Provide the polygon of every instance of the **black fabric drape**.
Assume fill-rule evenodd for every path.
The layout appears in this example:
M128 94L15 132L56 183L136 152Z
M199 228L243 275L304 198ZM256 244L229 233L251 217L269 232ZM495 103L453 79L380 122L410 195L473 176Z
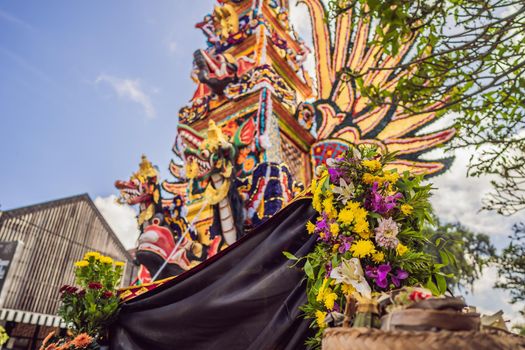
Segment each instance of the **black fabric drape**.
M111 350L141 350L258 349L305 349L304 342L309 335L308 321L303 319L298 308L306 301L304 274L299 267L290 267L293 263L282 255L282 251L288 251L299 257L307 254L314 247L315 237L307 235L305 227L306 222L316 216L309 199L301 199L292 203L230 247L186 273L148 293L131 300L123 305L117 322L110 334Z

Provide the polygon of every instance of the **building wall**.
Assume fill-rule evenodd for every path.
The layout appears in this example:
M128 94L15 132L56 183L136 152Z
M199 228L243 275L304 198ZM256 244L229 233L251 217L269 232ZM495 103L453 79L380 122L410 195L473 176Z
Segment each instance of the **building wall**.
M0 241L21 240L24 245L18 266L15 269L12 282L6 296L3 308L21 310L53 315L57 312L59 305L58 289L64 284L74 284L74 262L80 260L87 251L98 251L116 260L126 262L126 269L123 285L129 284L132 267L131 258L99 213L87 195L4 212L0 220Z

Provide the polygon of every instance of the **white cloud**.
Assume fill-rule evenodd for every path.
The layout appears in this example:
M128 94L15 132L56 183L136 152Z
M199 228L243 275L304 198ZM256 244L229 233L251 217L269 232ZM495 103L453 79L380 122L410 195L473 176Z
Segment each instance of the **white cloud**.
M445 174L430 179L436 189L433 192L432 203L438 216L448 222L454 222L458 221L477 232L491 235L495 243L500 247L507 241L507 237L511 232L511 228L514 223L525 220L525 213L519 213L509 217L503 216L491 211L481 211L483 197L493 189L490 183L490 177L486 176L478 177L466 177L467 167L470 156L469 150L462 150L455 153L455 159L453 165Z
M130 100L141 105L145 113L148 118L153 118L157 115L154 107L149 96L142 90L139 80L125 79L112 76L104 74L100 74L95 81L95 83L105 82L109 84L115 91L119 97Z
M497 269L492 266L483 271L483 277L475 282L473 293L466 296L467 303L477 307L479 313L489 315L503 309L505 320L510 321L508 327L513 324L519 324L525 322L524 318L519 313L525 306L523 303L509 304L510 296L508 292L504 290L494 288L494 283L498 280Z
M126 205L121 205L115 202L117 198L114 194L107 197L97 197L94 201L94 203L118 237L126 249L130 249L135 247L139 232L138 228L137 228L136 213L132 208Z
M298 4L298 0L291 0L290 3L290 21L293 27L299 36L303 39L306 44L312 51L307 57L306 61L304 63L304 68L313 79L316 84L316 80L315 67L316 67L315 58L312 52L314 51L312 32L312 27L309 14L306 5L302 4Z

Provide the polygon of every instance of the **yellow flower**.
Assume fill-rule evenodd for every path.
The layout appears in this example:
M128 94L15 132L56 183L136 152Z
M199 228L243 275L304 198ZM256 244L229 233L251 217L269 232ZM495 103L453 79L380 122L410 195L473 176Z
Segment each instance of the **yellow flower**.
M332 224L330 224L330 232L333 234L331 235L337 236L339 233L340 229L338 224L334 223Z
M330 310L334 308L335 301L337 298L337 294L333 292L329 292L331 293L326 293L324 297L324 304L326 307L326 308Z
M379 263L383 262L385 257L383 252L379 251L376 252L372 254L372 259L375 263Z
M357 202L355 202L351 201L347 203L346 208L348 210L352 211L352 212L357 210L360 206L361 205Z
M320 302L324 300L325 291L326 291L328 280L326 277L323 281L323 283L319 289L318 293L316 297L316 301Z
M363 160L362 163L362 165L369 169L369 170L373 172L378 170L381 169L381 163L377 160Z
M117 261L116 263L115 261L115 266L118 267L122 267L126 264L123 262Z
M316 320L319 327L319 328L323 328L326 326L325 321L326 316L326 312L325 312L318 310L317 310L315 314L316 316Z
M321 195L321 191L315 191L313 195L312 204L315 210L319 213L323 212L322 211Z
M357 221L354 227L354 232L356 233L363 238L368 238L370 235L369 225L367 221Z
M408 247L400 243L399 243L396 248L396 251L397 255L401 256L405 254L409 249Z
M351 246L350 250L353 254L353 256L359 258L363 258L372 254L375 252L375 247L372 241L370 240L359 240L355 242Z
M315 224L314 224L311 222L309 220L306 226L307 231L309 234L313 234L315 230Z
M102 263L107 264L111 264L113 263L113 259L109 257L105 256L101 256L99 260Z
M384 177L385 181L387 181L391 183L395 183L397 182L399 178L399 174L394 170L393 170L389 172L385 172Z
M362 181L366 184L373 184L373 181L374 183L376 177L369 173L365 173L362 178Z
M323 200L323 204L324 210L330 219L331 218L335 218L337 214L337 212L333 205L333 196L329 196Z
M317 186L317 180L314 178L311 183L310 188L310 192L311 190L312 194L316 192Z
M354 219L354 214L351 210L347 209L344 209L340 211L338 217L338 221L343 224L351 224Z
M343 283L341 289L341 290L345 295L349 295L355 292L355 288L351 285Z
M411 215L413 211L413 207L411 205L407 204L402 204L400 208L403 214L409 216L407 215Z
M77 267L85 267L89 265L89 262L85 260L80 260L82 261L78 261L73 264Z
M334 252L338 251L338 250L340 246L340 244L334 244L334 246L332 248L332 252Z
M101 255L100 253L96 252L88 252L84 255L84 259L87 260L91 257L96 258L94 259L99 259Z

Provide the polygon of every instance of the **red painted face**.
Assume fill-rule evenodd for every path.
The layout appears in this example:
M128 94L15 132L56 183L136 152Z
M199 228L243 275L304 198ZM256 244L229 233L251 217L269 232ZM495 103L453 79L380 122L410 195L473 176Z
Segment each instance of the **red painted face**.
M186 256L186 252L184 248L184 242L180 245L175 253L173 253L176 243L170 230L163 226L159 226L158 219L154 219L152 225L145 227L144 232L139 238L139 245L138 250L152 252L160 256L165 260L172 254L168 262L177 264L186 270L190 268L190 263Z
M138 179L133 179L129 181L115 181L115 187L120 190L121 197L125 200L128 205L133 205L152 201L153 186L150 186L146 183L141 183Z

